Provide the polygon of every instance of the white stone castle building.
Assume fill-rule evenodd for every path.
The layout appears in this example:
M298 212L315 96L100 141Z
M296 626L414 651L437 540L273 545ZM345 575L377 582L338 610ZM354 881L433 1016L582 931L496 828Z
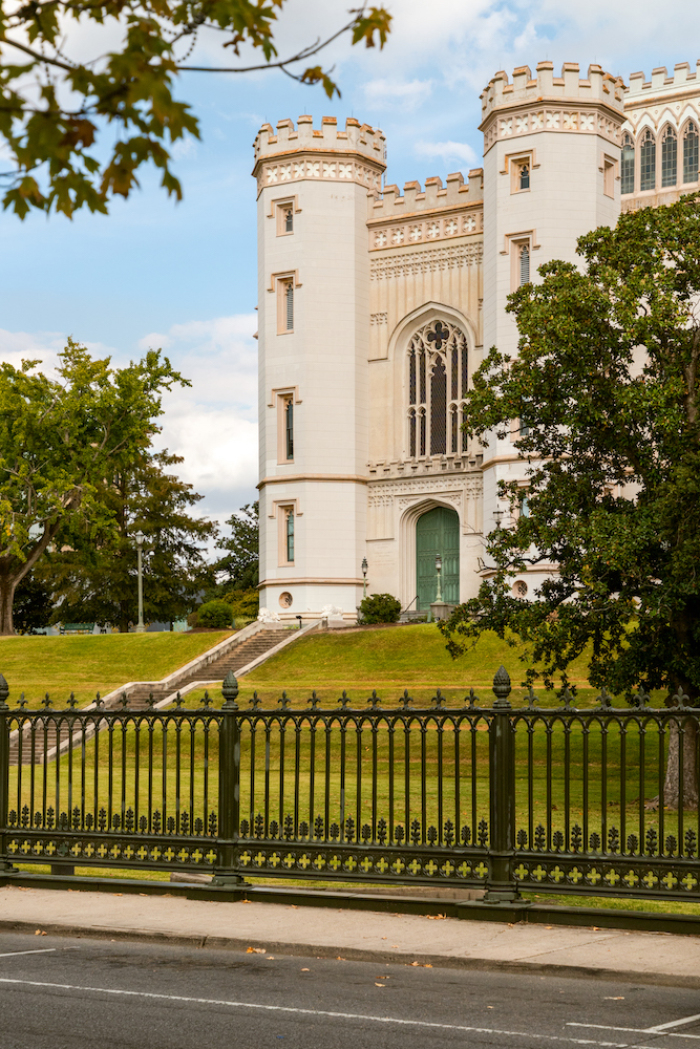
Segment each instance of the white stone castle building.
M575 261L576 237L598 226L615 224L621 210L665 203L699 187L700 65L692 72L687 64L630 77L629 86L592 64L583 78L577 64L567 62L557 77L550 62L539 63L534 76L528 66L494 76L482 95L483 168L447 177L382 188L386 148L382 132L349 118L342 129L327 116L316 129L310 115L261 127L255 142L259 240L260 604L286 618L316 616L331 605L353 620L363 592L362 562L367 559L367 592L395 594L404 609L426 609L436 599L436 554L442 557L442 594L452 604L474 595L487 568L484 538L511 510L497 498L499 478L523 482L522 512L526 512L527 467L513 447L520 423L514 419L510 439L482 447L462 434L463 397L487 347L515 352L518 331L505 310L507 295L551 258ZM515 579L516 594L533 593L547 565Z

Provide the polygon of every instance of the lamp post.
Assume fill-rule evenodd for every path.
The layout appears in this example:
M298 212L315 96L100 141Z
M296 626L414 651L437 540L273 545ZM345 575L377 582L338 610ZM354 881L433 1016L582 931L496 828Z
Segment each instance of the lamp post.
M435 566L437 574L437 588L436 603L442 603L441 582L442 557L438 554L435 559Z
M500 530L501 523L503 516L503 510L497 508L493 513L493 517L496 523L496 528Z
M135 628L135 632L145 632L145 626L143 616L143 594L142 571L142 549L145 537L143 533L139 530L134 537L137 548L137 570L138 592L138 623Z
M362 561L361 568L363 576L363 601L366 596L366 584L368 568L368 562L365 556Z

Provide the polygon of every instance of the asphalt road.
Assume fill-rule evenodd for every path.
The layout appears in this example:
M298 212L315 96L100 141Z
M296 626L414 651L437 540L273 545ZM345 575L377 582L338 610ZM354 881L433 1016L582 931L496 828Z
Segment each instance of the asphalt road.
M700 1049L700 992L681 988L657 987L596 979L573 979L294 957L102 941L8 934L0 937L0 1049L328 1049L448 1049L452 1046L566 1049L570 1046Z

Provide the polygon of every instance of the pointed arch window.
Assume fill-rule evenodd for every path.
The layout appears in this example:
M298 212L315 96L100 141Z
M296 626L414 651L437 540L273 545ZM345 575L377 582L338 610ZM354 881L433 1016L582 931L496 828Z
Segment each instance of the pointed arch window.
M671 125L666 125L661 136L661 182L662 188L677 185L677 171L678 145L676 131Z
M633 140L630 134L626 132L623 136L621 156L620 174L621 176L621 194L630 194L634 192L635 178L635 148Z
M650 129L646 129L642 136L640 146L640 191L653 190L656 188L656 140L654 135Z
M700 164L698 127L693 121L689 121L686 126L683 137L683 183L697 183Z
M407 421L408 425L407 446L409 458L430 455L460 454L467 451L467 434L460 434L460 428L466 417L466 406L464 402L468 388L468 342L463 332L455 325L439 320L421 327L410 339L407 352L408 360L407 390L408 394Z

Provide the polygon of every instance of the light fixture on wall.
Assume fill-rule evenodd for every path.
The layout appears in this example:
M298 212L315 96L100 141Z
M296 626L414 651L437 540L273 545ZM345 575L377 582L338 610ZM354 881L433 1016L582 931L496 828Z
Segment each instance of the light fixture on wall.
M493 517L496 523L496 528L498 529L500 528L503 516L503 510L497 508L493 513Z
M436 602L438 603L442 602L441 583L441 573L443 564L441 555L437 555L435 559L435 565L437 576L437 587Z
M366 596L366 586L368 567L368 562L366 556L362 561L361 568L363 576L363 600Z

